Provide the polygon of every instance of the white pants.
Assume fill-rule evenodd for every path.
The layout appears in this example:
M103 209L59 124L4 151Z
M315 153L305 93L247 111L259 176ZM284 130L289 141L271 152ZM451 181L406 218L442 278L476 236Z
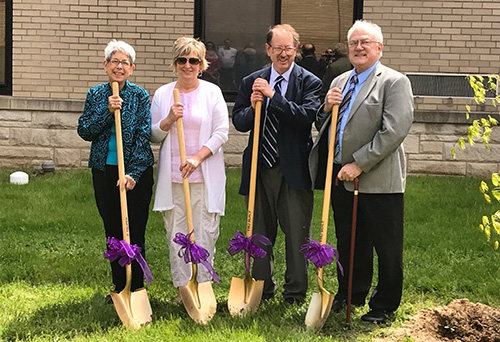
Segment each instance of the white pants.
M174 209L162 212L166 231L166 236L169 246L169 251L170 265L173 282L174 287L186 286L192 275L192 263L186 264L183 258L178 255L181 246L172 241L177 232L188 233L183 186L183 184L173 183L172 186ZM204 183L190 183L191 207L192 205L193 220L195 244L199 245L207 250L210 254L208 261L213 265L215 250L215 244L219 235L220 215L215 213L209 213L206 208L205 193L206 189ZM212 279L208 271L202 264L197 264L197 281L201 283Z

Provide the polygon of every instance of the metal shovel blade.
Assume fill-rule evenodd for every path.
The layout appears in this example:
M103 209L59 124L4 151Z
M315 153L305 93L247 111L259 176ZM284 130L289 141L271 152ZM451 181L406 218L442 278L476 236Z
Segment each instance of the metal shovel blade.
M210 281L199 283L195 280L191 278L186 286L182 286L178 288L181 297L186 310L191 318L196 322L200 324L207 324L215 314L217 307L216 299Z
M257 310L260 304L263 291L264 281L262 280L254 280L248 272L244 279L233 277L231 283L227 302L229 311L232 316L243 316L249 313L255 313Z
M110 293L112 299L118 315L125 327L132 329L139 329L141 326L149 324L152 320L152 311L147 294L146 289L142 289L132 292L124 290L119 293L112 291Z
M326 321L330 312L334 298L334 295L323 289L320 293L315 292L312 296L311 300L305 319L305 323L308 328L313 328L318 330L322 328Z

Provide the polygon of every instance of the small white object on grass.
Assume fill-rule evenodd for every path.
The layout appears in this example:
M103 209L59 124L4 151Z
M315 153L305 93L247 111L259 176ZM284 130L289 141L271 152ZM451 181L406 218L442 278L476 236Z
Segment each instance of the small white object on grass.
M10 175L10 183L13 184L27 184L29 180L29 177L27 173L20 171L16 171Z

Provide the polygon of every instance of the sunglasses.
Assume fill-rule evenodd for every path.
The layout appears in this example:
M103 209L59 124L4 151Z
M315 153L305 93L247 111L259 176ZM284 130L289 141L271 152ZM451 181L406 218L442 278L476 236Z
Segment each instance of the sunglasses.
M182 65L186 64L188 62L192 65L197 65L201 63L201 60L198 58L193 57L189 58L183 57L177 57L175 61L177 64Z

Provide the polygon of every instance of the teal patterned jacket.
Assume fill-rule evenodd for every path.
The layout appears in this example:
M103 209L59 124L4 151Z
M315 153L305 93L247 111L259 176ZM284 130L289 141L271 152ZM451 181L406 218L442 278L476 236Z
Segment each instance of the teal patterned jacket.
M154 164L154 157L150 145L151 116L150 111L149 95L146 90L126 80L125 87L118 93L123 100L121 112L122 133L125 169L125 173L138 182L144 170ZM111 129L114 123L114 118L108 110L108 97L112 95L112 89L109 83L104 83L89 89L87 95L83 113L79 118L77 132L82 139L92 142L88 163L89 167L104 171L108 150L108 145L111 134Z

